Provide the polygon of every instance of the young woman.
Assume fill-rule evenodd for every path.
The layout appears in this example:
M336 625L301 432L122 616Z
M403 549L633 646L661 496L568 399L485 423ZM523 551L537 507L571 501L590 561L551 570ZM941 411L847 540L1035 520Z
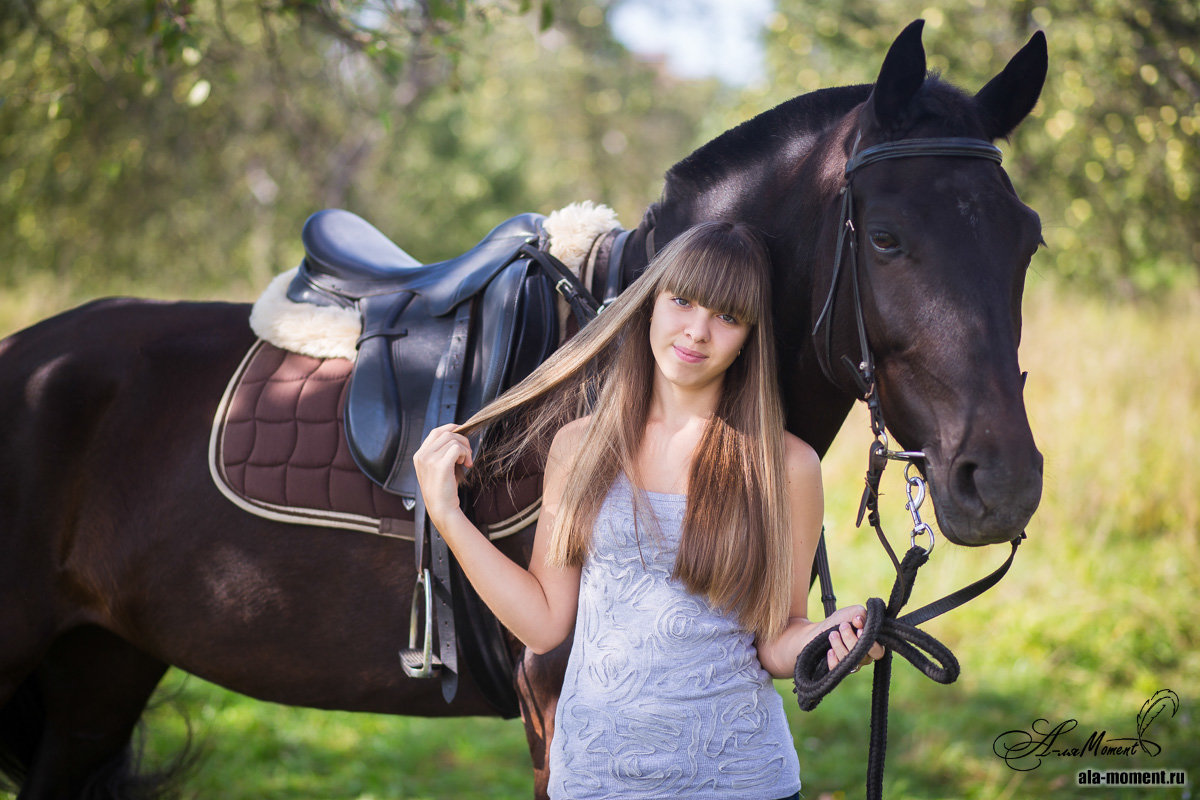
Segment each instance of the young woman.
M461 427L448 425L433 431L413 458L428 512L480 596L512 633L536 653L548 652L575 632L550 747L550 796L555 800L598 798L731 798L769 800L797 795L800 785L797 757L772 677L790 677L799 651L819 634L829 636L831 667L854 646L866 611L848 606L820 623L807 619L808 578L824 512L818 457L808 445L784 431L770 314L768 254L757 235L743 224L715 222L697 226L674 239L620 298L525 380ZM471 523L459 505L459 480L489 481L533 452L545 451L543 500L528 571L508 559ZM476 463L466 434L488 425L504 426L511 435L494 436Z

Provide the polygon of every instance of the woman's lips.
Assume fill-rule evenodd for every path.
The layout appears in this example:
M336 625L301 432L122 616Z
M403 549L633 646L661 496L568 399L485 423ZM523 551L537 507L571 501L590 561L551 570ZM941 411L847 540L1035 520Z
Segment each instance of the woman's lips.
M699 363L708 357L703 354L675 345L674 349L678 357L682 360L688 363Z

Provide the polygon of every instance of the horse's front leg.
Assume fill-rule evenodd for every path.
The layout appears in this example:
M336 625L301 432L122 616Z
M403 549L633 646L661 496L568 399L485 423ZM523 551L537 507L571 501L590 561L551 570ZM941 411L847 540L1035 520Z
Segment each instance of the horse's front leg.
M535 777L534 790L535 800L548 800L549 760L549 745L554 732L555 714L572 640L568 638L563 644L543 655L537 655L526 649L518 667L516 679L522 717L526 732Z

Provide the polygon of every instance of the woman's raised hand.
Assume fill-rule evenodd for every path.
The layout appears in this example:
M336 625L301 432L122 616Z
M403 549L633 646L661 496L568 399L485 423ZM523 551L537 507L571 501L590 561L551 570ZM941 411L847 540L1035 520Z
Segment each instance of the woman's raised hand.
M470 443L466 437L453 431L459 426L452 423L433 429L413 457L415 470L427 511L435 522L459 508L458 485L473 462Z

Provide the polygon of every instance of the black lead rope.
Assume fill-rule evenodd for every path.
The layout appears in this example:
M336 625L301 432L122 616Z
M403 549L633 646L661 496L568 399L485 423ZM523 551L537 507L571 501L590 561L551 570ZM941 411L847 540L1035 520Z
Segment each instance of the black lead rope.
M892 660L894 652L900 654L923 674L942 685L954 682L960 674L960 665L948 646L916 626L976 598L1000 581L1013 563L1020 541L1026 537L1023 533L1011 542L1011 552L1002 565L986 577L941 599L903 616L898 614L910 597L918 569L928 561L929 552L920 546L912 546L902 559L887 605L878 597L868 599L864 627L854 648L830 670L827 664L827 653L832 648L825 634L818 636L798 655L794 672L795 691L801 710L810 711L866 658L871 645L878 643L886 647L886 654L874 664L871 709L871 725L866 800L881 800L886 748Z

